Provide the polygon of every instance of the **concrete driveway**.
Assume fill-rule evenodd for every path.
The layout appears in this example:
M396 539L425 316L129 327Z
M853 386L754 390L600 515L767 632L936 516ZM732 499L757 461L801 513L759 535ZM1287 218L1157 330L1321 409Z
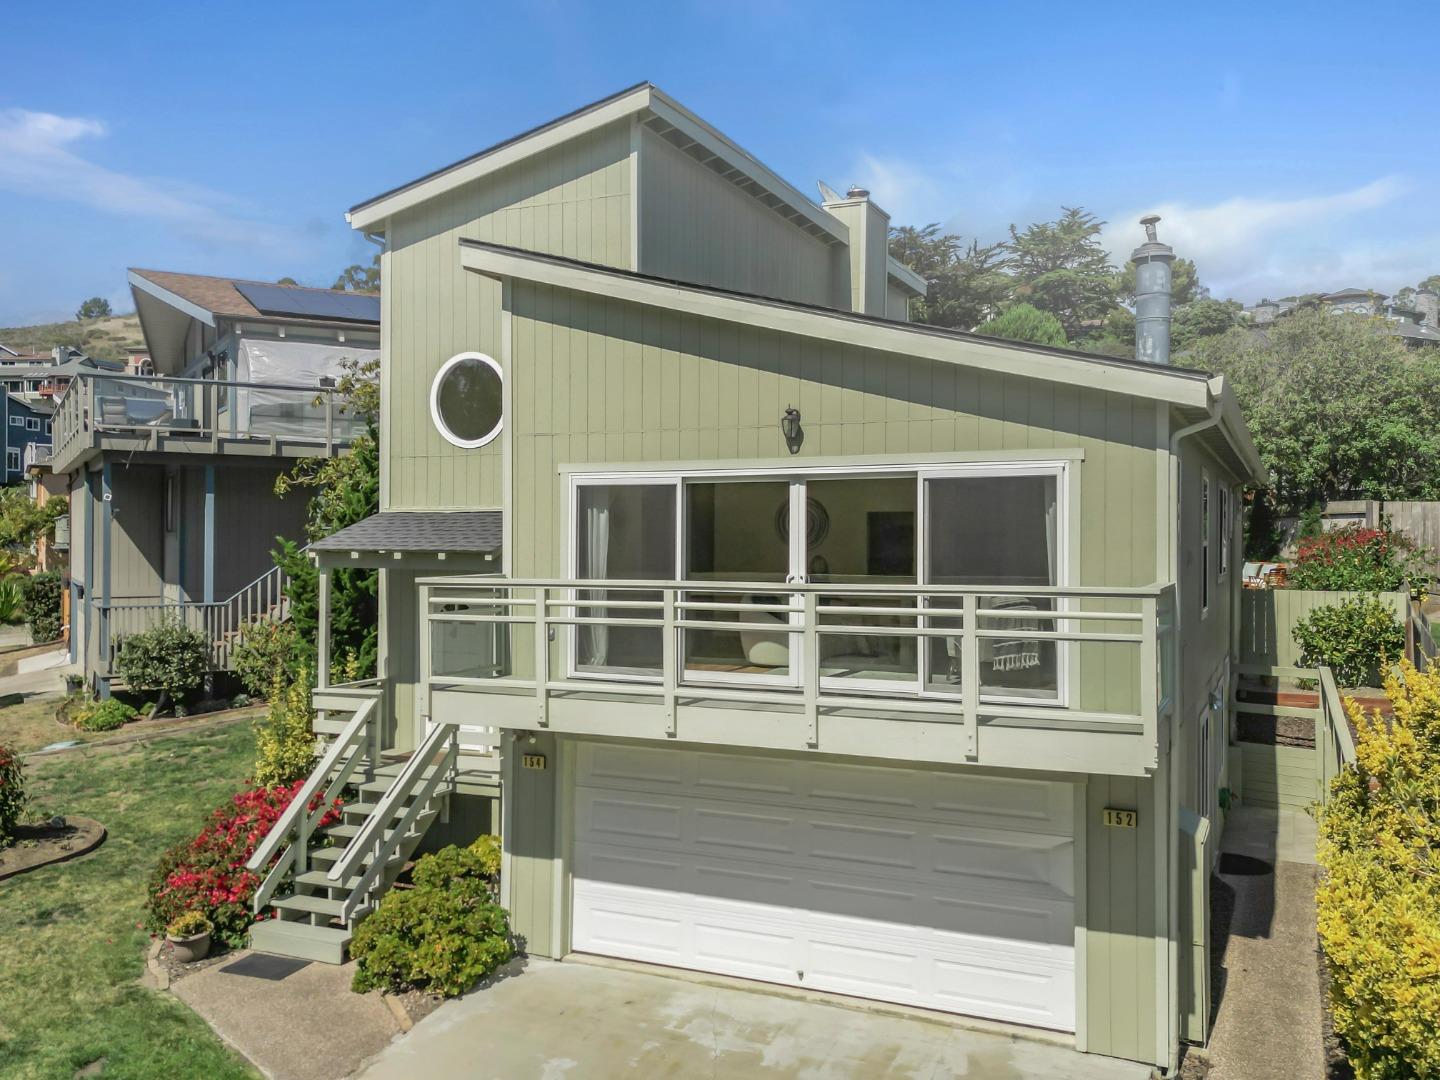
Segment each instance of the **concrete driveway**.
M365 1080L439 1080L462 1077L478 1080L576 1080L628 1076L658 1078L794 1078L798 1080L873 1080L877 1078L972 1078L978 1080L1143 1080L1150 1070L1113 1059L1082 1055L1059 1043L1021 1040L999 1032L970 1030L916 1016L875 1013L802 997L587 963L529 960L523 971L442 1007L377 1056L359 1075Z

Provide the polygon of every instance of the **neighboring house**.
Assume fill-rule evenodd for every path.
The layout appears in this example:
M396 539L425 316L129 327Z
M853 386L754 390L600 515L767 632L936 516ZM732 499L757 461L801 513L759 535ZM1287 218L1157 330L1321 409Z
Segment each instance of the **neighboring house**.
M360 422L344 411L334 388L345 361L378 357L378 297L197 275L132 269L129 280L155 374L147 376L79 370L56 405L51 470L68 478L71 506L72 656L98 691L109 689L118 640L168 617L180 618L208 635L216 665L226 667L237 634L248 621L283 615L282 580L270 557L278 536L303 539L307 503L300 494L283 499L274 494L274 481L298 459L343 452Z
M312 546L321 570L322 677L331 572L368 565L381 571L380 685L320 686L316 731L333 738L310 790L364 776L366 793L330 846L308 847L302 798L260 847L252 867L282 856L258 894L255 948L334 961L414 847L503 834L503 901L532 955L596 954L893 1002L1065 1033L1081 1050L1173 1067L1181 1039L1204 1039L1209 1007L1203 912L1192 911L1216 853L1230 729L1228 682L1239 585L1238 489L1265 476L1226 381L1167 364L1170 248L1153 239L1135 252L1150 306L1139 326L1153 364L989 338L892 319L924 284L885 254L885 213L860 192L818 206L669 96L644 83L352 208L351 226L382 239L381 513Z
M1385 318L1391 325L1391 332L1411 347L1440 344L1440 295L1428 290L1416 291L1410 307L1388 302L1386 294L1351 287L1336 292L1277 300L1264 299L1246 311L1254 325L1263 326L1302 308L1319 306L1333 312Z
M26 448L24 466L28 477L30 497L42 508L52 499L68 499L68 485L66 477L54 475L49 468L50 446L48 442L31 444ZM68 567L69 535L70 520L68 514L56 520L53 533L37 538L34 549L37 571L65 571ZM68 641L70 598L67 591L62 597L64 624Z
M49 449L52 437L53 402L47 397L8 392L4 396L3 418L5 437L5 454L3 483L8 485L26 480L28 475L27 454L33 459L35 455Z

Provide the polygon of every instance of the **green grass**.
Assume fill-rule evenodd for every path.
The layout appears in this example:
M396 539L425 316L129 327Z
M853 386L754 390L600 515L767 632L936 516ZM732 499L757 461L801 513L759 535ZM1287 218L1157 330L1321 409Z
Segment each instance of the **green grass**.
M142 926L145 883L162 850L199 830L202 818L237 789L253 764L253 736L247 724L181 734L111 749L76 750L26 769L36 810L81 815L99 820L109 830L107 839L92 855L43 868L0 883L0 1077L72 1079L76 1070L104 1058L100 1077L121 1080L200 1077L215 1080L256 1076L200 1019L172 996L139 985L149 938Z
M47 352L57 345L71 345L96 358L110 360L124 360L126 346L144 346L137 314L130 313L82 322L73 320L22 327L0 328L0 343L22 351Z

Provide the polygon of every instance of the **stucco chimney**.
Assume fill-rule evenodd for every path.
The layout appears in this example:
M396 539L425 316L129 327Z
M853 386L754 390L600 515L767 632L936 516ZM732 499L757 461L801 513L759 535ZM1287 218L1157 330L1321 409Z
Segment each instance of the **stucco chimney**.
M888 276L888 251L889 215L870 199L870 191L858 186L851 186L843 197L822 186L825 199L823 208L846 225L850 237L847 253L839 259L836 273L851 310L859 313L886 315ZM843 287L848 280L848 291Z
M1157 364L1170 364L1170 350L1172 263L1175 257L1171 246L1158 242L1156 228L1160 218L1152 214L1139 219L1146 231L1146 242L1134 250L1131 257L1136 266L1136 359Z

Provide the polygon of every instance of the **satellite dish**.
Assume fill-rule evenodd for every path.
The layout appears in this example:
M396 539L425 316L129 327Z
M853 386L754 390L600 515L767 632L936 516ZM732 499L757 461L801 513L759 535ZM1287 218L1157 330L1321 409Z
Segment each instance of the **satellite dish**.
M844 197L824 182L817 180L818 189L821 195L822 201L826 203L844 201Z

